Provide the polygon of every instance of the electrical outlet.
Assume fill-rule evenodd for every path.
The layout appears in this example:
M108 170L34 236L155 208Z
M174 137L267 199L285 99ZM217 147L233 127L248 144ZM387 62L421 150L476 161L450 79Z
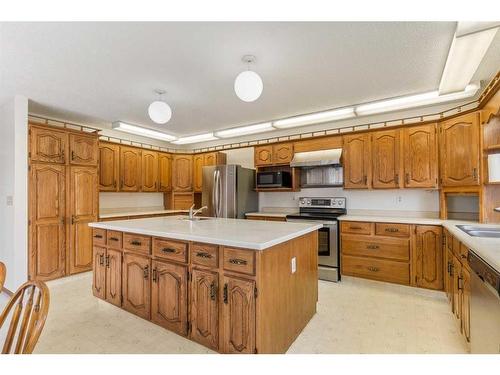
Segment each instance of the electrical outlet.
M397 196L397 203L402 203L402 196Z
M291 272L292 274L296 272L296 257L293 257L291 260Z
M13 196L7 196L6 199L6 205L9 206L13 206Z

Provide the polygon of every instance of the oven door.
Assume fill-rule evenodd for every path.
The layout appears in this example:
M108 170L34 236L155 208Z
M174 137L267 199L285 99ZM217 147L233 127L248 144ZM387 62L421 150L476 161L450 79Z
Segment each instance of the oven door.
M314 222L323 224L323 227L318 230L318 264L322 266L335 267L339 267L338 237L338 221L308 220L287 218L287 222L296 222L309 223Z

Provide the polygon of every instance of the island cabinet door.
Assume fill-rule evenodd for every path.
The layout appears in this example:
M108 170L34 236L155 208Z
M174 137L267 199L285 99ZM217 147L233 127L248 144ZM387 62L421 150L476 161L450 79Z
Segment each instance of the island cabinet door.
M146 257L125 253L123 257L122 287L123 301L122 308L145 319L150 319L150 289L151 285L150 278L150 260Z
M156 261L152 261L152 268L151 307L151 320L156 323L166 328L182 335L187 335L187 267L182 265L178 265L171 263Z
M118 250L108 249L106 255L105 259L106 273L106 300L111 303L117 306L121 306L121 296L122 292L121 289L122 282L121 278L122 274L122 253Z
M219 319L218 314L219 309L217 293L218 285L218 274L215 272L206 271L193 268L191 282L190 306L191 330L191 339L214 350L218 350L219 331L219 327L218 323Z
M95 247L93 249L93 280L92 287L93 295L101 299L105 299L106 274L105 261L105 248Z
M223 335L222 339L223 351L226 353L255 353L255 332L256 328L255 309L255 282L252 280L245 280L233 277L224 276L222 317L223 327Z

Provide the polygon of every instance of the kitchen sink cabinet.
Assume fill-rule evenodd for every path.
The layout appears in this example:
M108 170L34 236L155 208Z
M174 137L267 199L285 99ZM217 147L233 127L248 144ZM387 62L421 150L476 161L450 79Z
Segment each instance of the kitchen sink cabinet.
M474 112L445 121L440 124L440 158L441 162L440 169L441 186L445 187L458 186L462 187L480 185L480 180L479 176L480 170L480 145L479 141L480 135L478 112Z
M367 189L371 187L371 174L372 170L371 165L371 150L370 135L366 133L361 134L345 135L343 138L343 160L344 182L344 188L349 189Z

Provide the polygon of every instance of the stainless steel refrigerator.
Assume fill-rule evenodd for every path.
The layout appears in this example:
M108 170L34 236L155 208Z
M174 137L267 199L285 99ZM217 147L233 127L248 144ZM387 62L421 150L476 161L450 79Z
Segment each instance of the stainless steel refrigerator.
M204 213L208 216L226 218L245 218L245 213L258 211L258 195L255 190L255 170L246 168L239 165L220 165L203 167L202 194L202 205L208 207L208 210Z

